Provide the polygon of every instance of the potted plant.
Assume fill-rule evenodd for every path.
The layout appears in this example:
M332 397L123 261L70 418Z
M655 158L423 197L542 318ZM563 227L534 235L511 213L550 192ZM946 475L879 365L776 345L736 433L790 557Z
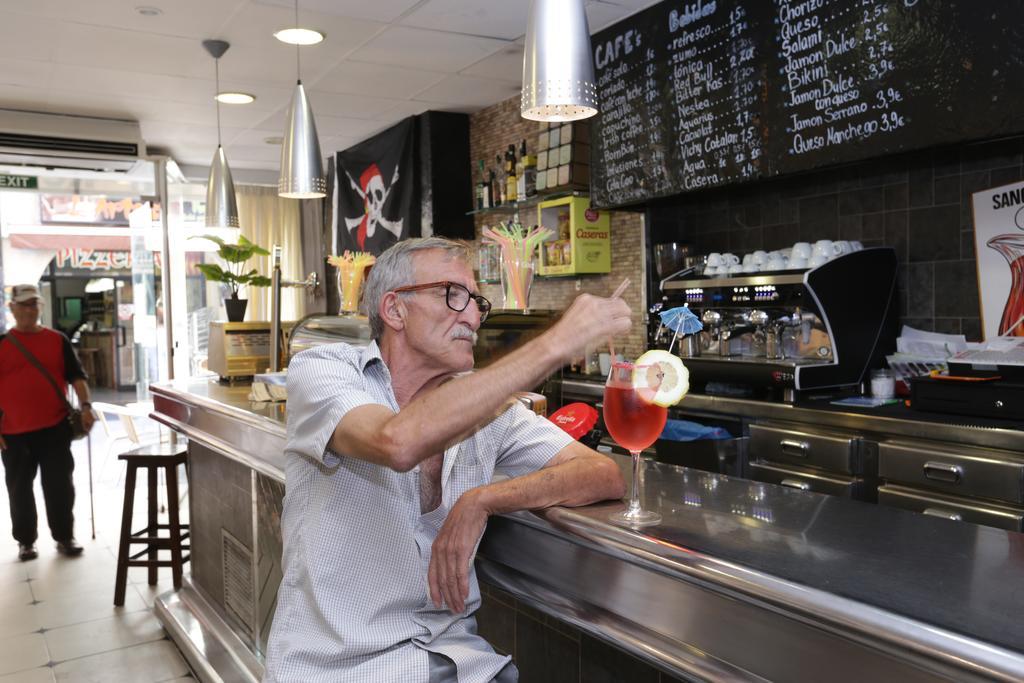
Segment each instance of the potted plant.
M231 297L224 301L229 322L239 322L243 320L248 300L238 298L239 287L243 285L265 287L271 285L272 279L258 274L256 268L245 272L245 264L254 254L267 256L271 253L240 235L237 244L232 244L215 235L203 235L201 239L206 239L218 244L218 255L227 265L227 270L216 264L197 264L197 269L201 271L208 281L227 283L231 288Z

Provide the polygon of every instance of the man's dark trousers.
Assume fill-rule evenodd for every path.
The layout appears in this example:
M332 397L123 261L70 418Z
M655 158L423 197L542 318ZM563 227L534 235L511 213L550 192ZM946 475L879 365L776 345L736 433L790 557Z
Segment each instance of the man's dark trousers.
M37 515L33 486L37 469L40 473L48 521L53 538L64 543L74 537L73 509L75 496L73 481L74 462L71 450L71 431L65 420L55 426L32 432L4 436L7 446L2 455L11 513L13 536L20 544L33 545L37 538Z

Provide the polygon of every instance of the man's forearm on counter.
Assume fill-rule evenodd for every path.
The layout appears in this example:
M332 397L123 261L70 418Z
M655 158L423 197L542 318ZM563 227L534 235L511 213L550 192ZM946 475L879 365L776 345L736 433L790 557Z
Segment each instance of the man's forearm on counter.
M542 469L527 475L490 484L471 491L477 502L490 514L499 514L521 510L538 509L554 506L576 507L604 500L621 498L625 493L625 484L617 464L607 457L592 452L558 465Z

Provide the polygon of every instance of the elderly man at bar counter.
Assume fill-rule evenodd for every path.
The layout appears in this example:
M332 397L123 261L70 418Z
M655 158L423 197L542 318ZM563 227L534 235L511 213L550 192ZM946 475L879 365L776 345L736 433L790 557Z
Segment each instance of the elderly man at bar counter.
M481 602L472 560L489 515L556 505L577 506L624 495L624 484L616 463L576 442L510 398L515 391L531 389L590 342L629 330L631 313L623 300L580 295L551 329L482 370L471 373L475 333L491 306L479 293L464 244L438 238L401 241L380 256L367 281L364 302L374 340L364 350L338 343L298 353L289 367L283 574L267 655L265 682L453 681L468 683L517 681L518 673L509 657L498 655L477 632L473 614Z

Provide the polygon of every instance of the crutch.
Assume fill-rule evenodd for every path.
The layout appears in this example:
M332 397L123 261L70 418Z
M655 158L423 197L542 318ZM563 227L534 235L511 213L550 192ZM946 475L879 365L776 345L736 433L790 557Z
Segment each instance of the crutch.
M90 511L92 540L96 539L93 484L92 452L91 445L91 434L87 434L87 460L88 466L89 488Z

